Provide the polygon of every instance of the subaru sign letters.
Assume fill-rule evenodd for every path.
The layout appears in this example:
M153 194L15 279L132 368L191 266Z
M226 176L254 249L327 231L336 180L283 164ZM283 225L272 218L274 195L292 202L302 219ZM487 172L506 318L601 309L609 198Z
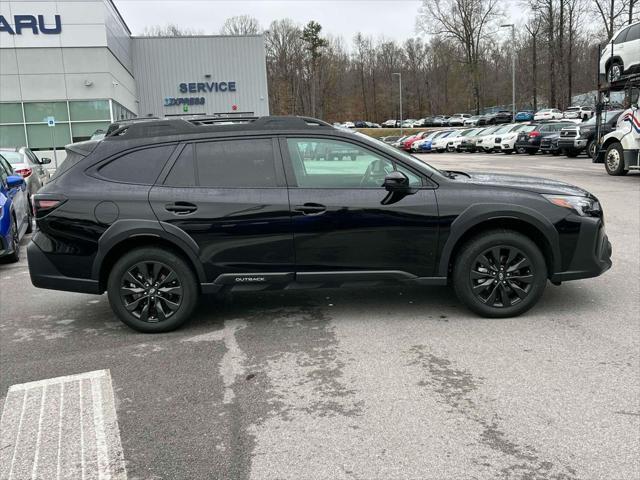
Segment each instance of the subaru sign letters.
M54 15L54 26L47 26L44 15L17 15L13 16L14 29L5 16L0 15L0 32L5 32L11 35L21 35L24 30L30 31L34 34L60 34L62 29L61 19L60 15Z

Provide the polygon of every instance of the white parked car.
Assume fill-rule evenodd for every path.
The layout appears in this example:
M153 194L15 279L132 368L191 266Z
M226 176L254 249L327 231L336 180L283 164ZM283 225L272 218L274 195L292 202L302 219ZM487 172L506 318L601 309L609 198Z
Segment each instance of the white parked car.
M502 135L510 132L515 127L521 124L507 124L505 125L501 125L487 129L482 135L477 138L476 145L478 149L481 149L486 152L501 151L501 141ZM496 142L499 138L500 142Z
M536 112L534 116L534 120L554 120L563 118L563 114L560 110L556 109L542 109Z
M607 81L617 81L624 75L640 67L640 20L628 26L624 27L614 34L608 44L604 46L601 54L599 70L601 74L604 74Z
M382 123L382 127L389 128L395 128L399 126L399 122L398 120L390 119L388 120L387 120Z
M512 128L508 133L500 134L500 137L496 136L496 141L498 138L500 139L499 146L503 153L510 154L515 150L515 145L518 135L520 131L531 126L529 123L519 123Z
M501 129L505 125L499 125L497 126L489 127L479 135L476 138L476 148L485 152L492 152L494 149L494 134Z
M347 121L342 124L342 126L345 128L349 128L351 129L356 128L354 122Z
M583 121L589 120L595 113L591 107L579 106L573 106L566 109L563 114L565 119L579 119Z
M451 126L463 126L466 119L472 118L470 114L458 113L457 113L448 118L448 125Z
M449 141L457 134L457 130L444 130L437 133L432 140L431 150L439 153L446 152Z
M459 150L460 145L462 141L468 136L481 131L484 127L482 128L474 128L463 130L458 130L453 133L448 140L446 146L446 150L451 152Z

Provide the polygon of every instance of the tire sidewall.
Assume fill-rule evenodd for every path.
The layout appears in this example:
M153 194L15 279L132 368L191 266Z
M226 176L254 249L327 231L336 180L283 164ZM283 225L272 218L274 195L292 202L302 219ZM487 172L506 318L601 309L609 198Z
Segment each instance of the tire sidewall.
M188 321L198 301L199 291L196 278L191 268L184 259L168 250L154 247L136 249L128 253L115 263L108 277L107 292L111 308L121 321L135 330L145 333L156 333L167 332L178 328ZM126 271L134 265L144 261L159 261L172 268L178 277L183 288L183 294L182 303L178 310L167 320L156 323L150 323L139 320L129 313L123 305L119 292L121 280Z
M475 237L462 247L455 262L453 273L453 281L454 289L458 297L470 310L484 317L497 318L513 317L524 313L535 305L542 295L546 286L547 278L547 269L545 260L540 250L533 241L521 234L514 231L505 230L487 232ZM478 255L495 245L502 245L514 247L522 251L531 261L534 271L534 280L529 294L524 300L513 306L505 308L490 307L483 303L473 294L471 281L469 274Z
M624 151L622 145L619 143L612 143L607 149L605 156L605 168L608 174L614 176L624 175L626 172L624 168ZM620 160L617 168L613 169L609 168L608 158L609 152L614 149L617 150L620 156Z

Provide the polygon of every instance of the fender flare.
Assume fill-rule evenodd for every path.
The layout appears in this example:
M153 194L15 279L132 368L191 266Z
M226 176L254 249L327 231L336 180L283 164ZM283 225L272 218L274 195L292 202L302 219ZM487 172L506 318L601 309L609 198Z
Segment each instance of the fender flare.
M549 220L533 209L515 204L490 204L485 203L472 205L463 211L452 223L450 227L450 233L442 249L438 269L438 276L448 277L448 269L452 254L460 239L471 229L483 223L498 220L517 220L528 224L540 231L551 248L553 259L553 270L558 272L561 268L559 238L558 232Z
M92 279L99 280L104 260L112 249L122 242L135 237L146 236L156 237L169 242L177 248L189 258L195 269L198 279L201 283L206 281L205 272L199 257L199 248L196 242L185 232L179 228L167 223L151 220L117 220L103 233L98 242L98 250L92 266Z

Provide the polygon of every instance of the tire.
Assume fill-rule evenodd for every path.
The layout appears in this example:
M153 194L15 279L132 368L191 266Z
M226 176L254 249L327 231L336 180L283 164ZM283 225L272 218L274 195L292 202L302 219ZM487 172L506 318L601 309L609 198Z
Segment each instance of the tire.
M522 154L526 153L526 149L523 147L518 147L515 149L516 153L521 154Z
M188 263L181 257L169 250L157 247L145 247L132 250L118 260L109 273L107 291L111 308L121 321L135 330L145 333L157 333L175 330L187 322L198 302L199 290L195 275ZM128 294L121 294L121 290L126 290ZM164 289L162 295L157 293ZM153 282L160 279L157 283Z
M625 175L629 172L624 167L624 151L621 143L615 142L608 146L605 156L605 168L608 174L614 176L620 176Z
M606 81L610 83L611 82L618 81L622 75L624 70L623 65L619 61L615 61L610 64L606 71Z
M597 145L595 139L589 142L586 148L586 152L588 156L592 159L596 157L597 151Z
M534 306L543 294L547 280L547 271L545 259L541 251L531 239L515 231L501 229L484 232L466 242L459 252L455 260L452 277L454 289L461 302L472 311L484 317L502 318L520 315ZM500 259L497 263L495 251Z
M505 154L510 155L513 153L513 150L511 149L504 149L501 151Z
M20 259L20 248L21 250L20 243L19 232L16 218L13 213L11 216L11 253L7 254L4 258L9 263L17 263Z

